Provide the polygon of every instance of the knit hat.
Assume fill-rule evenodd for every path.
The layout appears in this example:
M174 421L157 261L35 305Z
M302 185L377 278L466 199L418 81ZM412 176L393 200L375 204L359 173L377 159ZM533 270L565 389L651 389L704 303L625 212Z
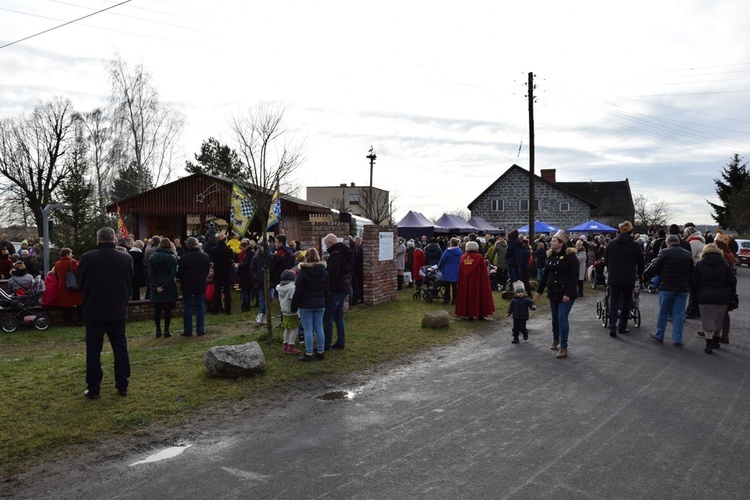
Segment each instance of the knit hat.
M513 283L513 292L514 294L521 293L525 293L525 286L523 282L519 280Z
M619 224L620 233L629 233L633 231L633 227L631 222L627 220Z
M289 269L285 270L281 273L281 282L290 282L295 280L296 278L296 274L293 270Z
M508 238L509 240L513 240L517 239L519 235L519 231L514 229L508 234Z

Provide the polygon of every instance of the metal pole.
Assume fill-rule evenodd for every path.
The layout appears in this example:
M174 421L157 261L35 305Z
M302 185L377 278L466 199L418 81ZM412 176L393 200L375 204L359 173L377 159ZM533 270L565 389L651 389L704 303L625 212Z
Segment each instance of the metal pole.
M50 271L49 254L49 248L50 244L49 235L49 214L50 210L60 208L71 209L71 205L49 204L43 208L43 226L44 248L44 277Z

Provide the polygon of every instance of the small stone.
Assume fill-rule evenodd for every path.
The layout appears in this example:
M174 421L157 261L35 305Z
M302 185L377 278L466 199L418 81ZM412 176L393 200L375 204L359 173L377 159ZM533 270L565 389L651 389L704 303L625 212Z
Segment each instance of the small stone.
M443 328L448 328L450 321L450 316L447 311L443 310L438 310L427 313L423 316L422 323L422 328L430 328L434 329Z

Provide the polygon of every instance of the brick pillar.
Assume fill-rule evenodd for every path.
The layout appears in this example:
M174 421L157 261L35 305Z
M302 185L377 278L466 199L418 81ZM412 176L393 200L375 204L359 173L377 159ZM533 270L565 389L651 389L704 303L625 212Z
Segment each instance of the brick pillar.
M393 300L397 298L397 275L395 257L395 251L397 244L397 228L393 226L377 226L369 225L364 227L363 242L363 262L364 304L370 306ZM383 261L379 261L379 236L380 232L389 232L393 234L394 247L391 259Z

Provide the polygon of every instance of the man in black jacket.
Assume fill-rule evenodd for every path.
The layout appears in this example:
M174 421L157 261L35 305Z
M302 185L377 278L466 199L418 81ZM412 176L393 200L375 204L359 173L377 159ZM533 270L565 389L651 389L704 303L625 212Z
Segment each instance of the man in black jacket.
M605 264L608 270L607 283L610 289L609 318L610 337L616 337L618 333L628 333L627 324L632 302L632 296L636 278L642 276L645 264L643 254L640 246L631 235L634 226L628 221L624 221L619 225L620 233L607 247L605 253Z
M680 247L680 238L676 235L669 235L666 240L668 246L659 253L646 273L647 279L659 274L659 307L656 333L650 336L658 342L662 344L666 329L668 316L673 318L673 327L672 338L675 346L682 346L682 337L688 296L694 265L692 256L690 252Z
M197 238L189 237L186 241L186 252L180 257L177 276L180 281L184 304L183 323L183 331L181 335L187 337L192 336L192 308L195 307L196 317L196 326L197 336L205 335L205 293L207 282L207 278L210 268L210 257L199 248Z
M231 307L232 303L231 296L233 286L232 279L234 264L234 252L226 245L226 236L223 232L217 235L217 242L210 256L214 266L214 272L213 279L215 287L215 294L213 308L213 314L218 315L222 308L222 293L224 297L224 310L228 316L231 314Z
M352 270L352 259L351 252L348 246L338 240L335 234L328 234L323 240L329 254L327 262L327 269L329 276L329 292L323 319L323 327L325 338L325 351L332 349L345 349L344 303L349 296ZM336 322L337 338L336 342L332 344L333 336L333 322Z
M127 253L116 250L116 237L113 228L105 227L97 231L97 248L85 253L80 259L77 271L78 282L83 294L83 317L86 322L86 380L88 388L83 394L90 399L99 399L103 375L101 364L101 353L105 332L109 339L114 356L115 386L120 396L127 396L130 373L129 357L127 349L126 329L128 304L131 294L131 285L133 273L133 260Z

